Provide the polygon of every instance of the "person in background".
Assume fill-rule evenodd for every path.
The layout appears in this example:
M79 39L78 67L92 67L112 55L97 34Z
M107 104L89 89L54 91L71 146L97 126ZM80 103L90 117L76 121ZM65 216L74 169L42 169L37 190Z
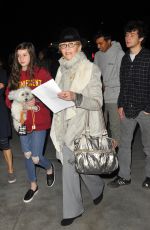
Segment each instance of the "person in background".
M104 95L104 116L106 124L107 127L110 132L110 136L115 140L116 140L116 146L119 145L120 139L120 121L118 113L117 102L120 89L120 79L119 81L120 66L123 55L124 57L124 52L119 42L113 41L112 40L110 32L104 29L103 29L96 34L94 39L98 49L100 50L95 53L94 62L94 63L98 65L101 71L102 75Z
M38 65L41 67L43 67L47 69L55 80L56 73L59 66L59 63L57 58L56 57L56 51L57 50L53 51L52 46L51 48L47 49L49 48L44 48L39 51L38 56Z
M122 60L120 74L120 82L121 86L120 91L118 102L118 110L121 122L121 137L119 150L118 155L120 169L117 177L112 181L108 185L113 188L117 188L131 183L131 145L135 129L138 123L141 131L142 143L144 148L145 158L145 178L142 184L143 188L150 189L150 50L144 48L144 43L147 33L147 27L142 21L136 20L134 21L129 21L125 28L125 40L126 46L128 50Z
M7 74L5 69L3 69L3 64L1 60L0 61L0 119L1 123L0 128L0 151L1 149L4 155L8 170L8 181L9 183L13 183L16 181L16 177L14 173L13 162L13 158L12 151L10 147L9 139L11 136L11 124L8 110L5 103L5 90L7 85L8 77L7 79Z
M61 100L72 101L76 104L74 106L54 114L50 135L56 149L57 156L61 161L63 165L62 173L63 187L63 218L61 222L61 226L71 225L76 218L81 216L84 211L80 184L82 179L84 182L91 195L94 205L99 204L102 200L103 196L104 182L99 175L90 175L78 174L75 169L75 165L70 162L74 162L74 139L82 134L85 129L85 124L87 117L87 112L90 111L90 119L89 123L91 135L101 135L105 128L105 124L101 122L100 117L102 114L101 110L103 101L100 77L100 71L98 67L87 59L85 55L81 50L82 47L81 38L78 32L75 28L70 27L63 30L60 36L59 43L59 49L62 55L59 61L60 62L60 66L57 72L56 81L59 86L62 90L58 95Z
M44 48L40 50L38 54L38 65L41 67L47 68L45 69L51 73L51 61L49 57L48 56L48 49Z
M21 144L22 150L24 154L27 173L30 184L30 188L25 195L23 201L26 203L30 202L38 191L38 187L36 173L36 165L39 165L46 169L46 178L47 186L52 187L54 183L55 178L54 173L54 167L52 163L48 159L43 156L43 150L45 142L46 134L47 131L50 127L51 121L50 112L48 108L40 101L36 97L32 101L28 102L28 106L32 106L36 105L39 109L33 113L33 110L27 110L27 119L25 122L27 129L27 134L20 137ZM46 69L37 67L36 62L35 49L32 43L25 42L18 45L15 50L14 59L12 65L12 67L9 84L6 91L6 102L10 109L11 107L11 102L8 98L8 93L12 90L27 86L33 89L51 79L51 75L49 73Z

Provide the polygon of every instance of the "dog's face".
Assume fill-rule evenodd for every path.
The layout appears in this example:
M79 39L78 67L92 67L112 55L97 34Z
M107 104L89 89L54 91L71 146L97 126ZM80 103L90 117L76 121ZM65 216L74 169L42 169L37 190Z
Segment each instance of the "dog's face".
M31 98L32 100L34 96L32 95L31 90L29 87L25 87L21 88L18 88L20 89L10 91L9 96L8 94L8 98L11 100L14 100L18 102L26 102L31 100Z

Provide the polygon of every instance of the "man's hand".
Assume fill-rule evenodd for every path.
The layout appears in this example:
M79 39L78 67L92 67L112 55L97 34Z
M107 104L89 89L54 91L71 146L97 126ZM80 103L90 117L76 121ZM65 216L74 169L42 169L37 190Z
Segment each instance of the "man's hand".
M150 115L150 113L144 112L144 114L149 115Z
M120 119L122 120L125 116L124 112L123 107L119 107L121 108L118 108L118 111Z

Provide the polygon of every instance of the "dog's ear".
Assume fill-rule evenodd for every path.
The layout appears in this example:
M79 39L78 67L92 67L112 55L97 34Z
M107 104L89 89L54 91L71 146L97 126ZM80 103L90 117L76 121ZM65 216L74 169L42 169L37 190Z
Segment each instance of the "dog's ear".
M9 100L14 100L15 98L15 94L16 90L13 90L9 92L8 96Z

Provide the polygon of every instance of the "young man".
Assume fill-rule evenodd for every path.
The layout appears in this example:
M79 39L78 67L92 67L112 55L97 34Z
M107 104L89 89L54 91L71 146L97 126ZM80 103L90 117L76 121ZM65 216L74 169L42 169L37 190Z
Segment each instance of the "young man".
M145 163L145 179L142 185L145 188L150 189L150 51L142 47L144 41L146 36L146 30L144 25L142 21L130 21L127 25L125 29L125 39L126 45L129 50L125 55L122 60L120 72L120 91L118 103L118 110L121 122L121 137L119 150L118 154L120 170L118 176L112 181L108 185L114 188L129 184L131 183L131 168L130 170L131 162L131 144L133 137L133 133L138 122L141 130L142 142L144 147L144 151L146 156Z
M120 138L120 123L117 106L117 102L120 89L119 72L120 74L120 66L123 55L124 57L124 52L121 47L120 43L115 41L112 41L110 33L106 31L100 31L96 34L95 39L95 43L96 43L99 50L95 55L94 61L99 67L101 71L102 75L104 94L104 114L106 125L107 127L109 122L109 128L111 135L111 137L115 139L118 142L115 144L119 144Z

